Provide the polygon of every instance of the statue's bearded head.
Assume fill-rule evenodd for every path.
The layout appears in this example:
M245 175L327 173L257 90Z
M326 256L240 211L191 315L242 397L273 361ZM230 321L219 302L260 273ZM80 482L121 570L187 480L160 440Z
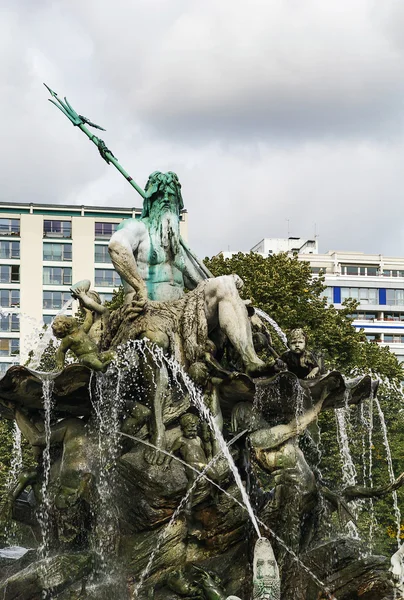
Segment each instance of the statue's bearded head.
M145 187L146 195L143 208L142 218L148 218L150 225L150 232L155 250L162 249L168 251L175 256L178 253L180 232L179 226L180 214L183 208L183 202L181 192L181 185L176 174L172 172L162 173L156 171L150 175L149 179Z

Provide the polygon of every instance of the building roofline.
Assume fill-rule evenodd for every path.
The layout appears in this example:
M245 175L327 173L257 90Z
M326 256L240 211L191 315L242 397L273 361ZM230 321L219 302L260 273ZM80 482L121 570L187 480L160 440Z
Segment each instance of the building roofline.
M16 208L33 209L38 208L46 210L60 210L62 211L67 209L73 211L81 212L83 210L103 212L129 212L134 211L139 212L143 211L142 207L116 207L114 206L108 207L97 205L59 204L43 203L6 202L0 202L0 208L9 208L13 210L18 209ZM180 213L186 213L187 209L182 209Z

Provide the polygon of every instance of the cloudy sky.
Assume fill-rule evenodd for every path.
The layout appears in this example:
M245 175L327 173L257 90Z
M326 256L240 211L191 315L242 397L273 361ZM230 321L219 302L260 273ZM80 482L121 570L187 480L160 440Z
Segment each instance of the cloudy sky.
M96 0L2 0L0 8L0 112L2 139L0 150L1 201L12 201L117 206L141 206L141 199L112 167L102 161L93 145L48 102L44 82L69 100L75 109L108 129L102 139L141 186L153 170L175 170L182 181L184 201L189 213L189 243L201 257L223 250L246 250L264 237L285 237L289 235L308 237L319 234L320 251L353 250L404 256L404 3L400 0Z

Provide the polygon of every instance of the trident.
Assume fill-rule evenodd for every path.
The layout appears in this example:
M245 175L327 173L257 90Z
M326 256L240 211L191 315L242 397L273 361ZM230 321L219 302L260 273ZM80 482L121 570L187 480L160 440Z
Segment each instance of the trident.
M117 159L102 139L93 134L86 126L86 125L105 132L105 129L94 123L84 116L77 113L69 103L66 97L62 100L58 97L57 93L44 83L44 85L47 89L52 97L49 101L59 109L71 122L75 126L79 127L88 138L94 143L103 159L108 164L112 163L115 167L125 178L136 191L145 199L146 195L145 191L140 187L120 164ZM202 277L205 278L214 277L208 269L197 257L188 246L181 236L179 241L186 253L192 261Z

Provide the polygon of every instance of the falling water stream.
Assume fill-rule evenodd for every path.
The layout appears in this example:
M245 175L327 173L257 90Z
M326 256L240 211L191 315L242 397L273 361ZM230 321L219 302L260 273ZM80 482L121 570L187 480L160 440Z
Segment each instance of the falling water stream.
M388 439L387 428L383 411L377 398L375 398L374 401L377 408L382 430L383 438L383 443L385 447L388 469L390 481L392 484L395 480L395 477L393 467L391 451ZM401 514L400 510L398 506L398 501L397 492L393 490L392 494L394 511L396 519L397 527L397 542L399 548L401 544Z
M347 429L347 420L349 417L348 396L348 392L345 393L345 407L335 409L337 429L337 440L339 445L342 468L342 478L344 487L355 485L357 480L357 473L350 450ZM347 524L347 530L350 536L355 539L359 539L359 532L354 522L350 521ZM352 511L356 518L357 517L358 511L358 502L352 502Z
M268 322L275 331L285 346L288 349L288 345L287 336L276 322L276 321L271 318L266 312L259 308L254 307L254 309L257 315L261 318Z
M47 347L53 335L52 328L50 325L44 332L39 342L33 346L33 354L30 361L29 368L34 370L38 369L44 351ZM65 303L55 317L65 314L67 310L71 307L73 302L73 298L71 298L65 302Z
M51 443L51 415L53 404L52 400L53 382L51 379L43 379L42 385L43 403L45 414L44 423L45 445L42 456L43 480L41 490L42 501L38 513L38 520L40 525L42 538L39 548L39 553L42 558L47 558L49 553L50 523L51 500L49 492L49 487L51 463L50 449Z

